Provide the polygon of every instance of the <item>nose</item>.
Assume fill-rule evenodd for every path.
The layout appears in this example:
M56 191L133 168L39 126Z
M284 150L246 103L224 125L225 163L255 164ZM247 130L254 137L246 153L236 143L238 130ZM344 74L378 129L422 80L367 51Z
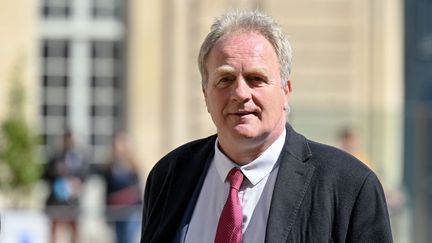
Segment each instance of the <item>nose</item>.
M241 103L247 101L251 98L251 88L243 77L239 77L235 82L236 83L232 86L233 88L231 92L231 96L232 100L236 101Z

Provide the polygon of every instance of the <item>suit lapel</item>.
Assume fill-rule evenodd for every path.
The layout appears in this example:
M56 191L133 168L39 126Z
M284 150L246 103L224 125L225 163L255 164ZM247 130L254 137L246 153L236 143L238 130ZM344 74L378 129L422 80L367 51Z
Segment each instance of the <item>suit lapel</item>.
M287 238L290 233L296 218L298 211L308 187L315 168L311 165L304 163L311 155L306 139L302 135L298 134L287 124L287 135L284 147L279 158L279 169L273 193L266 232L266 238L265 242L269 243L276 242L286 242Z

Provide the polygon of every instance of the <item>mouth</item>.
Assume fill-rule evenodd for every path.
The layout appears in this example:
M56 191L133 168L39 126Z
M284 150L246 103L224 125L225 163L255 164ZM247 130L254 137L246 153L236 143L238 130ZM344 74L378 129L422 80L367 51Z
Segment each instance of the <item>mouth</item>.
M229 113L230 115L239 116L237 117L242 117L250 115L258 116L258 113L254 111L237 111L235 112Z

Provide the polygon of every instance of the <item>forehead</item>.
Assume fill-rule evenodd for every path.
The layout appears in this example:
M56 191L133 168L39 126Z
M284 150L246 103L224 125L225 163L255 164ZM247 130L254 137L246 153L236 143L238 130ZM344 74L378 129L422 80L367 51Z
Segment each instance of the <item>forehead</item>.
M270 59L277 60L277 56L275 51L273 47L269 41L265 37L259 33L253 32L233 32L235 33L230 33L223 36L215 43L215 45L210 52L209 58L213 57L234 58L247 58Z

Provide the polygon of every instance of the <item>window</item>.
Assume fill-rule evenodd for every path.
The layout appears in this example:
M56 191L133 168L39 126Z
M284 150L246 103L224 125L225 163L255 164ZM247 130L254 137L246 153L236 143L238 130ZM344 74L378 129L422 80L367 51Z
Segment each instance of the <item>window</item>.
M115 131L123 129L124 112L123 95L123 42L125 31L123 20L119 18L123 2L119 0L41 0L42 7L41 36L41 94L40 113L41 135L43 139L43 151L47 152L56 145L65 129L69 129L73 134L78 146L84 147L92 162L103 162L107 157L111 147L111 141ZM110 31L95 31L99 27ZM73 6L73 14L71 14L71 6Z
M43 0L42 3L42 15L46 18L67 18L70 14L70 0Z
M53 40L47 39L42 42L42 55L41 59L43 74L42 76L41 103L42 130L43 146L50 145L54 143L55 138L62 134L67 127L68 113L68 96L69 92L68 87L69 73L68 75L69 53L69 42L66 40Z
M110 147L111 139L116 131L122 127L120 110L122 106L122 95L123 86L120 82L121 76L122 59L120 55L121 42L115 41L98 41L92 41L91 54L92 54L91 89L91 108L90 113L92 125L91 143L94 148L94 158L102 158L107 153L106 149Z
M94 18L120 18L121 16L120 12L122 0L92 0L92 5L93 3L92 10L92 14Z

